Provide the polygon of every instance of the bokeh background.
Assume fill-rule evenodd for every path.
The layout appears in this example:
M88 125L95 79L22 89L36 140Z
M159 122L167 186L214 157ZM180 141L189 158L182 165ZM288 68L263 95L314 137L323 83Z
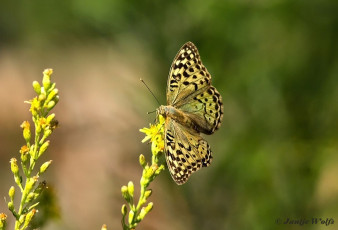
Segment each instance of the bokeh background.
M5 197L14 181L10 170L9 159L14 156L19 157L19 149L24 142L19 124L30 119L29 106L22 102L35 96L30 83L34 80L41 81L43 68L54 68L53 78L60 92L60 101L54 111L61 125L51 137L51 146L40 162L52 159L53 163L43 178L49 183L48 206L40 208L39 217L50 216L41 229L99 229L104 222L111 229L120 229L120 208L124 202L119 189L130 180L134 181L137 191L141 171L137 157L142 153L150 160L150 145L140 144L143 136L138 130L154 121L155 115L145 113L157 109L158 104L138 79L142 77L164 105L168 70L176 53L187 40L197 45L203 61L212 76L213 84L223 96L224 117L221 129L211 136L206 137L214 152L214 160L211 166L198 172L184 186L176 186L168 172L162 173L151 185L154 208L137 229L260 229L300 229L298 225L277 225L276 220L294 219L333 218L335 223L329 226L308 224L302 229L337 229L338 219L338 39L338 3L334 0L271 0L251 1L247 0L205 1L197 0L145 1L103 0L96 1L64 0L49 0L17 1L3 0L0 6L0 197ZM9 229L13 229L13 220L4 200L0 198L0 211L8 214Z

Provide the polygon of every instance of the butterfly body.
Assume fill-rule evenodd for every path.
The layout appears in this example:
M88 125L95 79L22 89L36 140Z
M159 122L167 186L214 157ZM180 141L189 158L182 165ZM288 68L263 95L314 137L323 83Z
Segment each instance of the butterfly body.
M181 124L185 124L185 126L191 127L197 130L198 129L195 125L192 119L186 114L180 110L172 106L163 106L163 105L158 108L158 113L165 117L169 117L175 121Z
M187 42L179 51L172 64L168 79L167 90L167 106L162 105L157 109L157 113L165 117L164 137L165 143L165 151L166 159L169 171L172 177L177 184L182 184L186 182L192 173L203 167L207 167L212 162L212 153L210 147L206 141L201 137L200 133L211 134L220 127L223 115L223 109L222 98L216 89L211 84L211 77L204 65L202 63L196 47L193 43Z

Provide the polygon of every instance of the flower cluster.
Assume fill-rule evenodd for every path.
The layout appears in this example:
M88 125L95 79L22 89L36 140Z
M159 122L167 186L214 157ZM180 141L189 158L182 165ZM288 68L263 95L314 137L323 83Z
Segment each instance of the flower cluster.
M6 223L7 215L4 213L0 213L0 229L5 229L6 227Z
M145 138L142 141L142 143L146 143L145 142L150 140L151 144L151 150L154 155L157 155L159 152L163 152L164 148L164 138L163 140L164 134L164 126L165 120L163 116L162 115L158 115L158 122L155 124L150 124L150 126L151 127L147 128L140 129L140 132L142 132L146 134Z
M33 203L41 194L42 192L47 186L45 181L39 182L39 178L48 168L52 162L51 160L44 163L40 166L38 170L34 173L35 166L37 161L46 151L49 146L49 140L47 140L57 126L58 123L55 119L55 114L49 114L49 113L59 101L58 91L55 87L55 83L51 82L52 69L46 69L43 73L42 87L37 81L32 82L34 90L38 95L31 100L25 102L30 104L30 110L32 114L32 118L34 125L34 135L32 135L30 121L25 121L20 125L23 130L23 137L26 143L20 148L21 167L22 171L21 172L16 158L10 159L11 170L14 176L14 180L21 192L21 201L18 209L15 208L14 203L14 198L16 191L15 187L13 185L9 190L9 196L10 200L7 205L14 216L16 220L15 225L15 229L25 229L28 227L37 211L36 207L38 202ZM6 217L2 215L2 220ZM30 142L33 138L34 142ZM26 178L24 183L23 178Z
M164 149L164 141L163 137L164 133L164 124L165 120L160 114L157 123L153 125L151 123L149 128L140 129L140 131L146 134L146 137L142 141L142 143L149 141L151 142L152 159L151 166L147 163L143 154L139 155L139 162L143 169L142 176L140 182L140 196L138 201L136 205L134 203L134 185L132 181L129 182L127 186L122 186L121 190L123 198L125 199L129 206L128 223L124 222L128 212L127 205L123 204L121 209L122 215L122 226L124 230L135 229L138 223L142 221L146 215L148 213L152 210L153 206L153 202L149 202L146 206L147 200L152 194L152 190L147 188L149 185L165 168L164 164L159 163L159 158Z

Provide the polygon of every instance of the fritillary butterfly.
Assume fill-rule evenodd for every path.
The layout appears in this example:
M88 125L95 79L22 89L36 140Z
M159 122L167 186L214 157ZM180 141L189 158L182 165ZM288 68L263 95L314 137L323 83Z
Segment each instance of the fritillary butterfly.
M212 160L212 153L210 147L207 142L201 137L200 133L211 134L220 127L223 115L223 109L222 98L218 91L211 84L211 76L201 61L200 56L196 47L192 42L186 42L179 51L173 61L169 74L167 85L167 106L162 105L157 109L157 113L165 117L164 133L166 162L172 177L177 184L184 184L193 172L195 172L201 168L209 166Z

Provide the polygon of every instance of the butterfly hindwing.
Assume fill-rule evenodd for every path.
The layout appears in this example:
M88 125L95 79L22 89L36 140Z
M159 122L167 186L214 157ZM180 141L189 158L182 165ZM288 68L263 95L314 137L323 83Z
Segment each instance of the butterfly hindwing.
M190 117L194 122L198 131L207 134L211 134L220 127L223 116L223 107L222 98L218 91L212 85L208 89L196 95L195 94L184 101L184 103L179 103L177 106L178 109L185 112L186 116Z
M206 141L193 129L187 128L178 123L170 117L167 117L165 127L165 150L167 165L174 181L178 184L182 184L186 182L192 173L198 170L202 167L206 167L211 164L212 158L212 153L210 147Z

